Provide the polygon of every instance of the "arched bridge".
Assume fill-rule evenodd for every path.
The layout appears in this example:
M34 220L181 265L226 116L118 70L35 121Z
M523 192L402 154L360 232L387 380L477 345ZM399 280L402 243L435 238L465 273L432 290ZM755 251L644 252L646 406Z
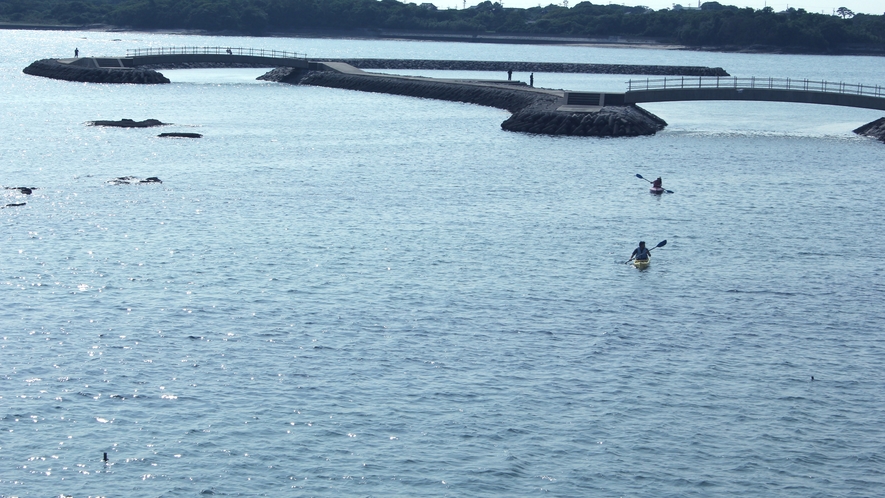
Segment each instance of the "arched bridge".
M847 84L803 79L715 77L673 77L655 79L631 80L627 82L628 87L626 93L604 93L568 92L566 96L566 106L604 106L660 102L718 100L787 102L845 106L870 109L885 110L885 87L877 85Z
M87 67L95 67L105 69L123 69L151 65L158 66L194 63L235 64L244 64L262 67L291 67L308 69L310 64L305 54L274 50L227 47L164 47L162 48L132 49L127 51L126 57L93 57L74 60L71 64Z

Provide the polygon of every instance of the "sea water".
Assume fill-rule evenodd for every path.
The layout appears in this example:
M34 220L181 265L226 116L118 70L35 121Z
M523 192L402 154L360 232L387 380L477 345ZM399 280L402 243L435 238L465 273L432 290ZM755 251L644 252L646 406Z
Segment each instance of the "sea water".
M520 46L398 41L213 37L134 33L0 31L0 184L36 188L31 195L4 190L0 216L0 496L534 496L875 496L885 487L885 333L882 169L885 145L850 131L883 115L864 109L756 102L692 102L643 105L670 124L654 137L609 139L539 136L501 131L506 111L458 103L255 81L263 69L164 71L174 83L154 86L83 84L27 76L20 70L41 58L125 54L126 49L175 46L234 46L296 51L312 57L369 57L719 66L737 77L788 77L882 85L885 69L879 58L735 54L580 46ZM536 87L623 92L628 76L534 74ZM129 129L90 127L88 120L161 119L164 128ZM658 247L644 272L624 264L640 239ZM662 179L672 194L653 196L638 175ZM159 177L163 184L114 185L111 179ZM159 132L200 132L201 139L158 139ZM501 78L505 74L430 72L439 76Z

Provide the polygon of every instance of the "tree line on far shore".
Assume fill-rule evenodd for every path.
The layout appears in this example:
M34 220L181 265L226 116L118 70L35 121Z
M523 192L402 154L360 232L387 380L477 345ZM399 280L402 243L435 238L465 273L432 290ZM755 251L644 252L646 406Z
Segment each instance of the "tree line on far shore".
M81 25L102 24L134 29L193 29L217 32L257 35L291 33L306 30L410 30L429 34L438 33L532 35L603 38L614 37L637 38L697 47L728 49L754 48L812 53L885 52L885 15L854 15L848 7L842 7L833 15L813 13L793 8L777 13L770 7L757 10L706 2L698 9L665 9L656 11L643 6L601 5L583 2L569 8L559 5L524 9L510 8L487 1L466 9L438 9L431 3L404 3L395 0L0 0L0 22Z

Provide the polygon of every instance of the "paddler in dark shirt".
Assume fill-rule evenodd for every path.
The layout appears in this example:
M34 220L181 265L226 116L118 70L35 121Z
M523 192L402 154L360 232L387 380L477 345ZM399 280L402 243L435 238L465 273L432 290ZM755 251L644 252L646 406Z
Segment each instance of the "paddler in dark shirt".
M646 248L645 241L639 241L639 247L636 248L631 255L631 259L642 261L648 260L650 255L650 250Z

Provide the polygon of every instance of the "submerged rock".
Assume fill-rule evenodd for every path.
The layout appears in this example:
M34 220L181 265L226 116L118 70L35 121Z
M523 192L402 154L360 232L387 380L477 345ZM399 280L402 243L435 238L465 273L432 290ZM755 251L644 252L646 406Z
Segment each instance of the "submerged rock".
M151 177L144 179L140 179L136 177L130 176L120 177L108 181L109 184L116 185L141 184L148 183L163 183L160 179L156 177Z
M117 121L102 120L86 122L89 126L94 126L122 127L127 128L140 128L162 126L166 124L156 119L148 119L141 121L136 121L125 118Z
M28 188L30 187L6 187L7 190L17 190L21 193L27 195L31 195L33 191L37 189L36 187Z
M881 141L885 142L885 116L852 131L855 132L853 133L877 139Z
M162 133L158 135L158 137L185 138L201 138L202 134L194 133L168 132L170 133Z

